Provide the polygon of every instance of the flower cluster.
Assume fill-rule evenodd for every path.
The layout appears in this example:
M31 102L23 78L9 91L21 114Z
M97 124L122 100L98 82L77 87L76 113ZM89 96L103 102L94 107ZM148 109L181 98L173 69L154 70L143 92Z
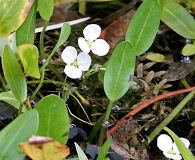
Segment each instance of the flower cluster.
M88 70L91 64L91 57L89 56L89 52L92 51L92 53L93 53L99 56L103 56L107 54L110 48L109 44L104 40L102 39L98 39L101 33L101 29L99 25L95 24L91 24L87 26L86 26L83 31L84 37L79 37L78 40L78 44L82 52L81 51L78 55L77 52L77 51L74 47L70 46L67 46L63 51L61 56L63 60L67 65L65 67L64 71L67 76L73 79L79 78L82 76L82 72Z
M176 145L169 136L165 134L161 134L157 139L157 145L160 150L163 151L164 156L170 159L177 160L181 160L182 158L178 149ZM189 147L190 143L187 139L183 138L180 138L181 140L187 148Z

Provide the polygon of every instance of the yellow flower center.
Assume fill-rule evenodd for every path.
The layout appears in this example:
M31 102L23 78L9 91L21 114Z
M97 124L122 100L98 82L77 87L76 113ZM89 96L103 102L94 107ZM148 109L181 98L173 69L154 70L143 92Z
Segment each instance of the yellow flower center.
M89 40L85 42L90 46L91 48L91 46L94 41L91 41Z
M76 59L72 64L72 66L74 66L76 68L80 67L78 65L78 63Z
M176 155L175 154L177 153L173 152L175 151L171 149L171 150L167 152L170 154Z

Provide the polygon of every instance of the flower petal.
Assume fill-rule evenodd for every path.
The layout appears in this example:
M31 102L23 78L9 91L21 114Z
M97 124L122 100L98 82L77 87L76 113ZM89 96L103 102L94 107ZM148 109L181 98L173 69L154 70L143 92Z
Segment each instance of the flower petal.
M107 54L110 48L109 44L104 40L102 39L98 39L93 43L92 44L91 49L93 53L99 56L103 56Z
M67 46L63 51L61 55L61 56L63 60L66 64L71 64L73 61L74 63L74 61L77 57L77 50L73 47L71 46Z
M165 134L161 134L157 139L157 145L160 150L164 152L167 152L171 150L173 145L173 141L172 140L169 136Z
M165 156L166 157L170 159L177 160L181 160L182 159L181 155L177 153L178 154L170 154L166 152L163 152L163 153Z
M80 69L70 65L66 65L64 71L67 76L73 79L80 78L82 75L82 71Z
M86 40L91 40L91 41L95 40L99 37L101 33L101 29L99 25L95 24L91 24L89 25L88 25L84 28L83 33Z
M88 53L81 52L81 54L80 52L77 58L78 65L81 70L83 71L87 71L89 68L91 64L91 58Z
M189 148L190 143L189 140L188 140L185 138L180 138L186 147ZM178 146L177 148L175 141L173 144L173 149L176 153L180 153L179 149L178 151Z
M90 48L88 44L87 44L85 39L81 37L79 37L78 40L78 44L80 48L83 52L88 53L90 52Z

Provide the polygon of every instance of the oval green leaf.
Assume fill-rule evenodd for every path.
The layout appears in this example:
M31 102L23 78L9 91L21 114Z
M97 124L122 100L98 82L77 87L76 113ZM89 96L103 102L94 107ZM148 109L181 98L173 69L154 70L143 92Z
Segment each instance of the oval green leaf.
M104 89L107 96L111 101L115 101L122 97L127 91L131 83L132 78L133 79L135 64L135 52L130 42L126 41L119 43L113 52L112 55L109 60L104 77Z
M37 47L31 44L23 44L18 47L18 54L21 61L23 65L25 74L27 76L31 76L36 78L40 78L40 74L38 64L39 53Z
M15 55L9 47L9 46L6 45L3 52L2 57L2 65L5 78L10 89L17 100L21 103L22 103L26 100L27 94L27 85L26 80L19 64L15 56Z
M61 32L59 38L55 47L57 48L61 46L68 38L70 34L71 30L71 28L69 24L68 23L64 23L61 29Z
M29 13L26 19L22 25L20 26L16 32L16 40L17 46L24 44L34 44L35 27L36 22L37 6L37 2L36 0L31 8Z
M30 9L34 2L34 0L0 0L1 7L0 14L0 37L4 37L8 36L13 32L17 30L24 21L28 15L28 13Z
M172 135L171 136L176 144L184 160L195 160L195 158L192 153L184 144L176 134L168 128L166 127L163 129L170 134L168 135Z
M34 134L36 134L38 127L39 119L38 114L36 110L32 110L23 114L17 118L7 126L0 132L0 137L1 141L0 146L0 160L14 160L12 159L19 160L23 160L26 155L19 146L19 143L26 141Z
M41 16L45 21L49 21L53 13L54 5L54 0L38 0L38 9Z
M161 19L164 23L177 33L182 36L186 38L195 39L195 21L194 19L187 10L176 2L168 0L167 0L164 7L162 12Z
M54 95L49 95L40 100L36 105L35 108L38 112L39 113L40 121L38 130L37 134L41 136L47 136L51 137L55 140L59 141L65 144L66 144L67 140L68 140L69 126L69 117L68 112L66 108L65 102L58 96Z
M146 59L150 60L154 62L165 62L165 56L161 54L157 53L151 53L153 54L148 54L146 57Z
M145 51L149 49L149 48L152 44L156 35L160 22L161 11L161 7L158 1L156 0L145 0L141 5L136 12L127 29L126 33L125 40L129 40L135 48L135 51L136 55L140 55L144 53Z
M195 53L195 45L193 44L186 44L182 50L182 54L185 56L187 56L194 55Z

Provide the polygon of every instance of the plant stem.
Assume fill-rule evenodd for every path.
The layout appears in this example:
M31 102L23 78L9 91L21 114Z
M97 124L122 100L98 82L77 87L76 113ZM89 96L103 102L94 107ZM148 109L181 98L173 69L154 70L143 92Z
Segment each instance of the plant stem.
M43 80L43 83L52 83L56 85L64 85L64 82L57 81L49 80ZM31 84L40 83L41 80L31 80L33 81L28 81L27 84Z
M48 21L46 21L44 25L43 29L40 36L40 42L39 46L40 50L40 55L42 59L46 59L45 51L44 46L44 34L46 29L48 25ZM53 65L48 63L49 64L47 64L50 70L57 76L60 81L63 81L64 79L64 78L57 70ZM49 61L51 59L50 57ZM53 57L53 54L52 55Z
M30 99L34 99L35 95L37 94L41 87L42 86L45 74L45 68L43 68L42 71L40 82L32 94L30 98Z
M21 103L19 108L18 111L18 115L19 117L22 112L23 104Z
M194 90L188 94L174 109L159 125L152 131L148 137L147 141L145 141L146 146L147 145L151 143L154 139L161 131L169 122L175 118L175 117L181 110L186 104L190 99L192 99L195 93L195 90Z
M106 111L105 117L104 118L103 123L108 122L110 115L113 104L113 101L109 101L108 107ZM104 135L106 128L107 127L103 125L101 128L98 142L98 146L102 147L101 146L103 145Z
M44 45L44 35L46 28L47 27L49 22L47 20L44 25L43 29L40 36L40 41L39 39L40 43L39 41L40 55L43 60L44 59L46 58L45 54Z

